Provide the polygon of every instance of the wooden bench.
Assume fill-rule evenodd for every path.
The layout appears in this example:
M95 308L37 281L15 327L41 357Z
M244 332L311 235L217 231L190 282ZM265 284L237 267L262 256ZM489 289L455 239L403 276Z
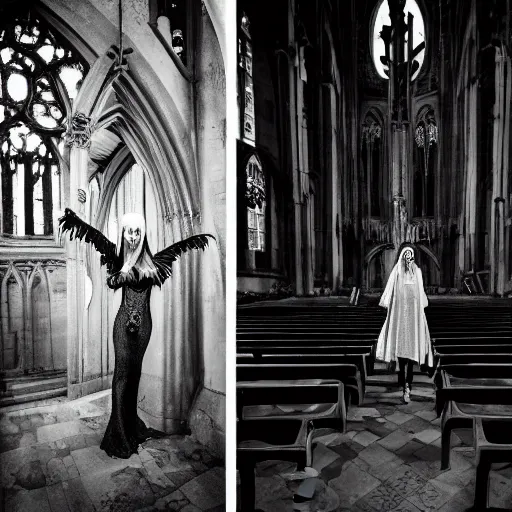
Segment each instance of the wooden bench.
M454 343L453 345L435 346L434 349L434 355L441 357L444 355L454 355L470 353L491 354L503 354L507 355L512 353L512 343L508 344L492 344L490 343L474 345L459 345Z
M361 404L364 397L361 375L359 371L355 365L347 364L237 364L237 382L247 381L270 380L274 381L285 380L324 379L338 380L344 383L345 389L345 402L347 407L351 403Z
M512 463L512 417L495 419L477 418L474 423L474 435L477 466L475 488L475 497L474 506L475 510L487 510L488 504L489 475L492 463Z
M257 339L250 339L238 340L237 345L237 353L244 354L298 354L345 354L364 355L366 363L366 375L372 375L375 359L375 350L377 339L342 340L338 339L296 338L285 339L277 338Z
M297 462L299 471L312 464L312 439L316 423L344 431L346 419L343 383L338 380L320 379L308 379L310 380L248 381L237 383L237 463L240 473L242 510L249 511L254 510L255 494L255 480L254 471L256 463L265 460L285 460Z
M322 426L344 431L346 423L346 410L344 394L344 385L341 381L332 379L306 379L302 380L269 380L247 381L237 383L237 416L241 421L293 419L299 419L313 421L315 427Z
M243 355L237 354L237 364L288 364L292 365L305 364L309 365L328 364L344 364L355 365L359 370L361 377L363 392L364 395L367 377L366 358L366 354L315 354L293 353L284 354L282 353L274 353L270 354L264 351L253 355Z
M237 466L239 470L240 480L241 510L249 512L255 511L255 479L254 470L257 462L268 460L284 460L298 463L299 471L312 464L312 440L314 429L312 422L299 419L282 419L280 420L265 420L237 422Z
M330 356L341 355L370 356L373 344L353 346L328 345L306 346L302 344L296 346L292 344L288 345L278 344L280 345L269 345L255 341L256 344L250 345L244 345L237 348L237 355L251 355L255 357L266 355L307 355Z
M512 416L512 366L504 364L461 364L459 365L444 365L439 367L436 376L436 409L439 416L442 412L442 452L441 469L448 469L450 464L451 436L452 430L473 428L474 419L478 417L495 418Z
M357 339L365 340L377 338L380 331L371 331L367 329L360 329L346 330L313 328L307 329L296 328L280 329L267 327L258 329L237 330L237 340L243 341L245 339L264 339L268 338L293 339L314 339L318 340L325 339L337 339L338 341L359 340Z
M474 353L455 354L439 354L439 366L467 364L473 363L484 364L512 364L512 353Z
M473 336L447 337L432 337L432 346L438 351L446 353L445 347L459 346L463 346L471 349L476 346L489 346L512 345L512 336L493 335L483 336L477 334Z
M344 357L347 364L355 364L358 366L365 383L368 376L372 374L373 370L374 350L374 345L362 346L320 346L316 345L308 346L302 345L294 346L293 344L284 346L281 344L277 345L255 344L255 345L237 346L237 362L244 362L240 358L244 357L257 359L261 362L264 358L292 356L293 357L322 357L326 358L335 357Z

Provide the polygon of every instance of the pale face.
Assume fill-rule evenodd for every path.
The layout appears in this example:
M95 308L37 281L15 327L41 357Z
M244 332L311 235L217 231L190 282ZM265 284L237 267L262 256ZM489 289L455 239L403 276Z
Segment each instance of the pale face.
M414 261L414 254L412 250L406 250L403 255L403 258L406 268L409 269L411 265Z
M128 245L128 246L132 251L137 248L141 240L141 231L140 226L133 224L127 224L124 229L124 237L125 241Z

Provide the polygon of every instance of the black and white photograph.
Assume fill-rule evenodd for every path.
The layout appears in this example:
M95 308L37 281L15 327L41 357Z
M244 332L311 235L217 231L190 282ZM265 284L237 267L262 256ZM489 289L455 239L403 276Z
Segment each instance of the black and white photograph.
M0 7L0 157L1 164L0 257L0 510L25 512L176 511L226 511L225 475L226 329L226 57L224 1L214 0L3 0Z
M512 62L512 3L508 0L237 0L237 66L236 175L237 216L236 379L236 469L238 511L387 512L512 510Z

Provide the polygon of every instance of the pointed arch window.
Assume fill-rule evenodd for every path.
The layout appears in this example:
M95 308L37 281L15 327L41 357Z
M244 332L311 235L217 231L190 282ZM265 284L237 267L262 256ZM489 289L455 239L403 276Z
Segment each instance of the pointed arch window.
M248 231L248 246L249 250L265 252L266 248L266 181L262 166L260 161L256 155L252 155L249 159L246 168L246 178L247 182L246 195Z
M62 40L34 11L27 10L13 18L4 16L0 24L0 149L2 205L0 231L5 235L35 235L50 236L53 232L53 210L61 208L61 164L64 148L63 137L67 130L73 103L87 70L87 65L67 42Z
M426 106L418 114L415 131L414 172L414 181L413 186L414 196L413 209L415 217L434 216L435 198L435 177L437 165L438 129L435 118L434 110L430 106Z
M368 212L371 217L379 217L381 214L380 201L380 195L382 176L382 167L384 162L382 136L383 138L382 124L377 114L372 111L366 117L362 127L362 160L367 188L367 196Z
M389 70L386 57L389 57L389 49L386 47L385 38L390 35L391 20L388 0L381 0L380 5L377 7L372 29L372 53L374 64L379 75L385 79L389 79ZM407 23L407 19L409 12L413 17L413 21L412 46L414 54L412 61L418 63L412 65L417 67L411 78L412 81L418 76L425 57L425 26L422 14L420 8L415 0L406 0L404 8L404 23ZM406 33L405 38L404 56L407 61L409 34Z
M255 121L253 75L253 62L252 43L250 33L250 20L244 12L241 18L239 28L238 51L238 67L239 71L238 76L238 101L240 120L240 138L249 144L254 145L255 139Z

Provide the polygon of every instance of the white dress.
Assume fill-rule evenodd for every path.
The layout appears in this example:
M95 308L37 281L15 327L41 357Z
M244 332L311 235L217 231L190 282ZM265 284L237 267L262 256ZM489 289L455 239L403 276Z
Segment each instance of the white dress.
M388 309L388 313L379 337L376 350L376 358L385 362L396 361L400 357L415 361L419 364L428 364L431 368L433 364L433 359L429 332L424 309L429 304L424 290L421 270L412 262L411 272L406 272L403 267L401 254L398 264L393 268L379 305Z

